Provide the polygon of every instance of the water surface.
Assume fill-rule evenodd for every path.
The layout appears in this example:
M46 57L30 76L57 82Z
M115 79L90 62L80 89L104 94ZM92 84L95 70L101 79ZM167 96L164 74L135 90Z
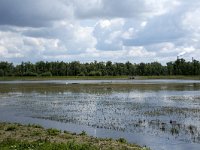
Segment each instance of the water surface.
M48 127L53 127L74 132L80 132L84 130L91 135L99 137L108 137L117 138L124 137L130 142L135 142L141 145L146 145L156 150L162 150L175 149L179 150L194 149L200 149L200 81L188 80L54 80L50 81L0 81L0 120L25 123L38 123Z

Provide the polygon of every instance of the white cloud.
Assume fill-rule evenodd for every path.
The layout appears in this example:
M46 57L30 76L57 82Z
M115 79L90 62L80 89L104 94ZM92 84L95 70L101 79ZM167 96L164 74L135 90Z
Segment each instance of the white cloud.
M43 38L47 40L51 39L52 40L56 40L57 42L57 48L65 49L65 53L82 53L89 48L93 48L96 43L96 42L95 38L92 35L93 28L89 27L83 27L78 24L79 23L73 22L63 21L61 22L56 24L55 26L51 27L41 28L37 29L29 30L23 33L26 36L37 38ZM51 49L50 46L49 49Z
M45 0L41 1L37 0L18 0L14 1L10 0L0 0L0 56L1 60L7 60L19 62L28 60L32 61L45 60L61 60L68 61L72 60L89 61L97 60L130 61L142 62L159 60L162 62L170 61L171 59L175 59L177 55L182 54L184 58L189 59L192 57L200 57L200 22L198 18L200 14L200 0L172 0L174 1L166 0L98 0Z
M144 47L140 46L141 47L126 47L128 56L133 57L154 57L156 55L155 52L148 52Z

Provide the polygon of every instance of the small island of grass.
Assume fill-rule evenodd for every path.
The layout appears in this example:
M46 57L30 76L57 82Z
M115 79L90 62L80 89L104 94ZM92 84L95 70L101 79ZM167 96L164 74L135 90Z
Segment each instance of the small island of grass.
M148 148L139 146L134 144L129 144L125 139L121 138L117 140L97 138L86 135L88 134L84 131L83 130L81 134L71 133L67 131L62 131L55 129L46 129L39 125L23 125L16 123L0 123L0 146L1 150L54 150L52 149L61 150L112 150L110 149L117 150L147 150Z

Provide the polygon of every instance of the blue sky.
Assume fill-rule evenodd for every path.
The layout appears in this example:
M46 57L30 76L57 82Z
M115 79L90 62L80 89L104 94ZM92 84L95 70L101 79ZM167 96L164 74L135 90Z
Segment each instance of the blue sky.
M136 63L158 61L164 64L169 61L175 60L178 55L187 60L191 60L192 57L200 59L200 0L0 0L0 61L7 61L17 63L24 61L36 62L41 60L46 61L65 61L67 62L76 60L81 62L104 61L124 62L128 61Z

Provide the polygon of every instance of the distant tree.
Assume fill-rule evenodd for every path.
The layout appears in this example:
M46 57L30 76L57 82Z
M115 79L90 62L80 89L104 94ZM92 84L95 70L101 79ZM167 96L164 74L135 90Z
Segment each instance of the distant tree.
M166 66L161 64L158 62L145 63L133 64L129 62L123 63L114 63L110 61L104 62L99 62L95 61L90 63L81 63L78 61L73 61L68 63L61 61L62 62L55 61L57 62L48 62L40 61L35 63L27 62L23 62L15 66L11 63L7 62L0 62L0 76L38 76L36 75L45 76L66 76L64 75L71 76L104 76L109 75L107 76L125 75L129 76L138 75L144 76L157 75L157 76L162 75L200 75L200 62L194 58L192 62L182 59L178 59L172 63L172 61L168 62Z
M113 66L111 61L107 61L106 64L106 71L108 76L112 76L113 74Z
M168 75L174 75L174 69L173 71L174 66L173 68L173 62L168 62L167 65L167 71Z
M4 72L3 69L0 69L0 75L1 77L4 76Z
M137 67L137 75L141 75L141 76L145 75L145 65L146 67L145 63L140 63Z

